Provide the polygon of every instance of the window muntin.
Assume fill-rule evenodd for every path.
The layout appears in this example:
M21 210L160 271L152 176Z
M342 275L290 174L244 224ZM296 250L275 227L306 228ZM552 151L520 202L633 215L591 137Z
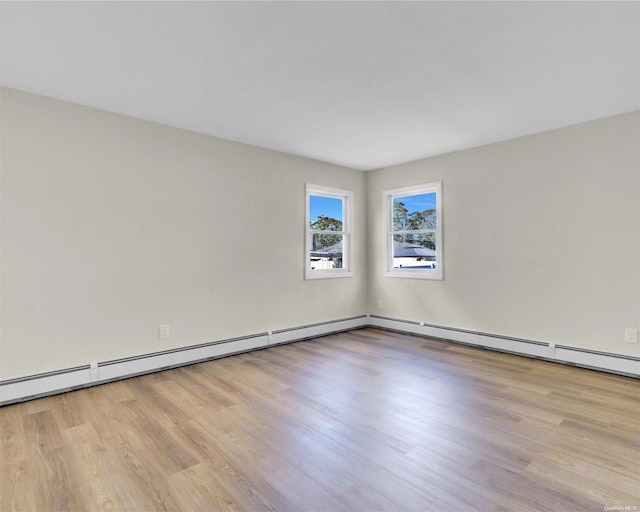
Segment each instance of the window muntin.
M406 277L428 279L442 279L443 273L442 246L442 235L441 182L427 184L384 191L385 219L385 275L393 277Z
M352 220L353 192L345 190L307 184L306 225L305 275L307 279L342 277L351 276L352 246Z

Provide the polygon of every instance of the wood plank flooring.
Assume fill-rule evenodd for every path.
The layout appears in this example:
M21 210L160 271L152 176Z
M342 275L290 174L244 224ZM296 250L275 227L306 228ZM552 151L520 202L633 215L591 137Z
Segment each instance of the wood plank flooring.
M373 329L364 329L268 349L0 408L0 511L344 511L595 511L640 509L640 380Z

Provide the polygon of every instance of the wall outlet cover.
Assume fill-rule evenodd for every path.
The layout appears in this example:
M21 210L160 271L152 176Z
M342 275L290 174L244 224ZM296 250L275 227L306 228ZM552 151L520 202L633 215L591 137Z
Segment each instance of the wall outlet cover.
M170 336L170 326L165 324L166 325L161 325L159 328L159 339L168 339Z

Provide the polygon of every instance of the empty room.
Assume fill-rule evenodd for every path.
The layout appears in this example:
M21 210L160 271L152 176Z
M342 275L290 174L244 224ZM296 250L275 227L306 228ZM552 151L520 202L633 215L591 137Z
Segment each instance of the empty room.
M361 512L638 511L640 502L640 2L225 1L0 2L0 511L357 511Z

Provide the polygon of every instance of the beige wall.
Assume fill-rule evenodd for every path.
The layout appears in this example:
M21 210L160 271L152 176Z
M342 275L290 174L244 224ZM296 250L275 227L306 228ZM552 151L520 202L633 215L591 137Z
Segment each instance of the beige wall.
M639 346L624 343L624 327L640 328L640 114L636 112L371 172L368 176L369 313L522 338L575 345L637 355ZM443 180L445 265L443 282L382 277L382 190L439 180ZM379 299L383 299L384 309L379 309Z
M366 173L252 147L12 90L2 88L1 295L0 378L30 374L248 334L371 313L447 326L634 354L640 346L623 343L623 328L640 326L640 195L639 112ZM382 278L381 190L442 179L444 192L446 268L443 282ZM356 263L354 278L307 281L303 280L304 184L308 182L355 191ZM158 325L171 324L171 340L157 340Z
M2 89L2 268L2 337L0 341L0 377L29 374L198 343L358 315L366 312L364 174L359 172L15 91ZM303 279L304 202L306 181L355 191L356 265L354 278L307 281ZM158 325L171 324L171 340L158 341Z

